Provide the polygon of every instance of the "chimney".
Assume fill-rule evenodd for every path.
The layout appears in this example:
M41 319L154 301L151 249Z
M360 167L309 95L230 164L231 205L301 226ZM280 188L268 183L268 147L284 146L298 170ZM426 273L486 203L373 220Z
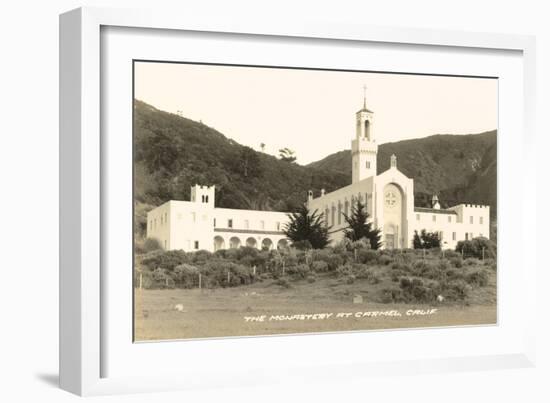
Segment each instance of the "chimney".
M321 190L321 196L324 196L325 194L325 190L323 187Z
M313 192L314 191L310 190L308 192L308 201L312 201L313 199Z

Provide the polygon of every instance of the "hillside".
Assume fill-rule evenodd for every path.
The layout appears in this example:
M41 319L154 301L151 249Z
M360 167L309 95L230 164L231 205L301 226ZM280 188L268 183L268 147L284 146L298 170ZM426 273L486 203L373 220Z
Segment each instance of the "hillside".
M173 114L161 111L141 101L135 101L134 110L134 190L137 234L143 236L146 212L167 200L190 200L190 188L193 184L216 185L216 207L285 211L291 211L305 201L307 191L312 188L317 194L322 187L329 192L351 183L351 156L349 150L341 151L306 166L286 162L237 143L207 125ZM460 136L446 135L437 135L426 138L384 144L379 147L378 160L378 173L388 169L391 154L395 153L398 158L398 167L404 174L415 179L415 197L417 206L426 206L432 193L439 193L444 206L465 201L490 204L496 214L496 131L481 134Z
M445 207L463 202L469 202L491 205L495 217L496 214L496 130L484 133L468 135L435 135L425 138L408 140L380 145L377 157L377 169L379 174L389 168L391 155L396 154L398 167L405 175L415 179L415 197L417 206L427 206L431 195L438 193ZM330 155L323 159L309 164L309 167L322 169L341 173L351 179L351 150L345 150Z
M134 149L136 228L139 233L143 232L146 211L168 200L190 200L190 188L193 184L216 185L216 206L230 208L291 211L305 201L308 189L319 189L323 187L330 191L341 187L349 179L342 173L281 161L273 156L258 152L239 144L204 124L162 111L140 101L134 103Z

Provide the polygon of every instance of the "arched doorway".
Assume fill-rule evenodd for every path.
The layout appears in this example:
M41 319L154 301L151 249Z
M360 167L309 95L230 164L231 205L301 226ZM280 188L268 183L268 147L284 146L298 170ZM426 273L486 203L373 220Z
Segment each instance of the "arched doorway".
M404 196L400 186L393 183L389 183L384 188L383 196L384 200L384 207L383 212L384 221L383 228L383 235L382 239L384 247L387 249L402 248L403 238L403 234L402 236L404 226L403 223Z
M262 249L269 250L271 250L273 246L273 242L268 238L264 238L262 242Z
M256 248L257 244L256 238L250 237L246 240L246 246Z
M215 236L214 239L214 251L225 249L225 242L222 236Z
M231 237L230 240L230 248L232 249L236 249L240 247L241 243L240 239L237 237Z
M288 245L288 241L285 239L280 239L277 244L277 248L279 249L283 249L287 247Z

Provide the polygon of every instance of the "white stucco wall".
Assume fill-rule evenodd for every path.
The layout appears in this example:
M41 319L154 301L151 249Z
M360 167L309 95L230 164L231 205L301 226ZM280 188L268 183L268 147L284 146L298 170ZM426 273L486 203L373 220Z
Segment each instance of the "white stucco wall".
M488 206L465 204L461 204L448 209L434 210L430 209L416 208L414 214L414 218L412 221L413 231L416 230L419 234L423 228L429 232L439 232L442 242L442 247L446 249L454 249L458 241L475 238L481 236L489 238L490 234L490 207Z
M194 201L170 201L154 209L148 213L147 237L157 239L165 250L182 250L186 251L201 250L215 251L216 247L214 239L218 240L218 248L222 243L225 249L230 248L232 239L238 239L239 246L249 245L259 248L276 248L279 242L283 242L286 238L282 231L288 220L287 213L251 210L215 208L214 192L213 188L194 186L191 192L191 196ZM208 195L208 199L202 197Z

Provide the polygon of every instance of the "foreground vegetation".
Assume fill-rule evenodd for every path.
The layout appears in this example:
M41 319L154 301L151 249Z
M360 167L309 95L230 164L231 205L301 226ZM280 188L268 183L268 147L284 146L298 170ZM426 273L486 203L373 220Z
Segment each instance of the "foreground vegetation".
M312 284L322 278L348 285L359 283L371 288L368 297L370 301L382 303L421 303L428 304L438 301L468 303L471 294L480 288L488 286L490 277L496 272L496 257L485 252L482 260L476 257L463 258L460 252L434 250L370 250L368 241L344 241L336 246L317 250L300 250L292 248L280 250L263 251L248 247L218 251L214 253L203 251L188 253L181 251L153 251L137 257L136 286L147 289L213 289L239 287L265 282L283 288L291 289L297 281Z
M310 284L307 279L293 279L289 288L282 286L276 279L269 279L238 287L191 289L136 290L135 340L149 340L279 334L314 332L332 332L405 328L496 324L496 272L489 270L488 286L472 288L465 303L459 303L446 301L429 304L399 303L391 304L376 302L381 290L387 287L391 279L382 279L377 285L366 279L357 279L350 284L330 272L316 274L316 281ZM398 311L402 316L355 316L338 319L314 321L273 321L255 322L247 321L245 317L260 316L350 312L372 312ZM422 310L420 315L407 315L408 311ZM436 308L436 313L429 315L422 314Z

